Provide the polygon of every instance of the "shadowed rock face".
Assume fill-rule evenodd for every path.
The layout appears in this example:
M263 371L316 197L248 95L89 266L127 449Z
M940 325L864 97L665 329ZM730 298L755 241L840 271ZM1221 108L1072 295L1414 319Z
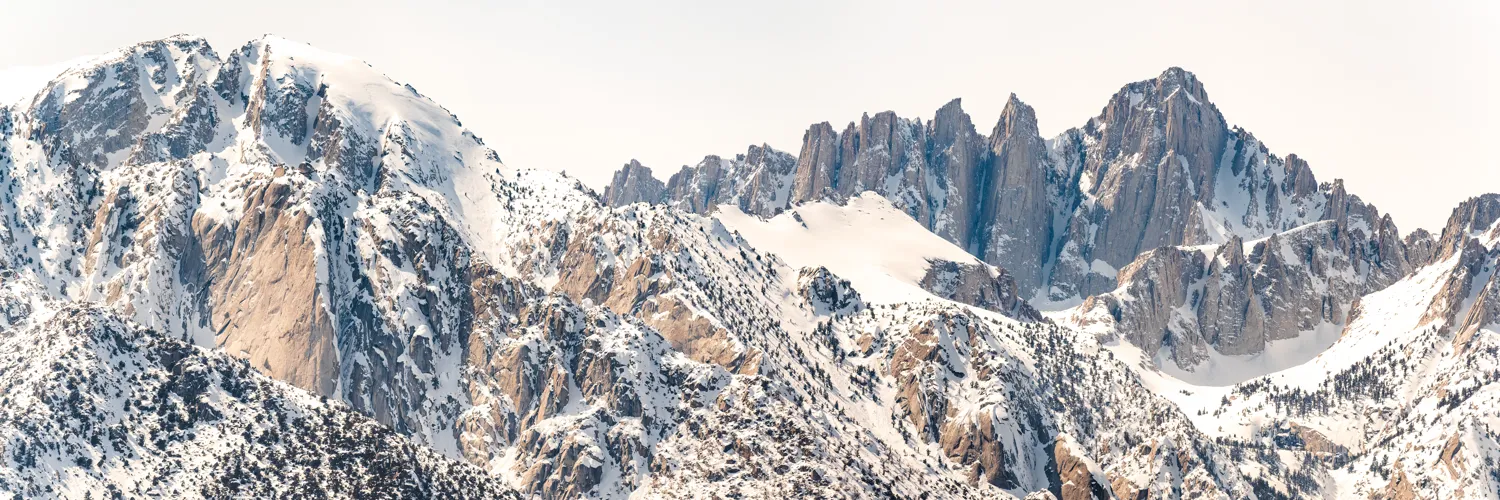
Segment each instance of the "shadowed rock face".
M1453 345L1462 352L1479 331L1500 321L1500 250L1493 243L1500 240L1500 194L1487 194L1464 201L1451 215L1440 237L1434 245L1436 252L1431 259L1433 263L1454 260L1457 267L1444 279L1438 294L1428 306L1423 319L1429 321L1441 321L1445 330L1454 335Z

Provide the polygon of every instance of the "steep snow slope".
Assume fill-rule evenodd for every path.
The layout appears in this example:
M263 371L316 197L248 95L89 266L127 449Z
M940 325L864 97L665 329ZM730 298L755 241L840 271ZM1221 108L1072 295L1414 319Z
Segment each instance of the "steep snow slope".
M758 249L776 254L795 267L826 267L835 274L850 281L868 302L885 304L925 300L931 296L920 284L933 259L976 264L977 259L918 224L884 198L872 192L867 192L850 199L843 205L821 202L799 206L767 220L746 214L734 206L723 206L713 215L731 230L737 232Z
M795 206L769 220L747 214L732 206L722 206L713 216L758 249L778 254L797 267L829 269L838 276L849 279L867 302L886 304L943 299L974 305L1027 321L1041 320L1040 314L1022 299L1012 276L1005 270L988 265L922 227L881 196L867 191L841 204L818 202Z

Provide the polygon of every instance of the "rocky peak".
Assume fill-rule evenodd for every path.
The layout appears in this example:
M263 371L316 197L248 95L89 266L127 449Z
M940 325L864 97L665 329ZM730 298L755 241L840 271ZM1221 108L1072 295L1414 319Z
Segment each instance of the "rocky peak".
M1286 177L1281 187L1283 194L1295 197L1304 197L1317 191L1318 183L1308 163L1296 154L1290 154L1285 158L1286 168Z
M799 154L793 191L793 198L797 200L815 199L823 192L832 188L833 179L837 178L841 150L838 143L838 135L827 121L810 126L804 136L802 146Z
M49 154L61 154L71 163L108 169L118 165L119 159L110 160L112 154L132 147L147 130L152 119L173 114L205 74L218 66L218 57L202 39L176 35L166 39L144 42L109 53L66 71L37 94L29 104L32 138L40 142ZM99 123L111 123L113 128L96 128Z
M1430 263L1435 255L1438 241L1427 229L1417 228L1403 238L1403 244L1412 263L1417 267Z
M1049 260L1049 250L1053 242L1054 213L1069 196L1063 195L1067 180L1054 177L1047 145L1039 134L1034 110L1011 94L989 139L989 150L980 175L978 216L967 248L983 260L1004 268L1014 275L1016 282L1026 296L1045 280L1041 264Z
M1134 155L1143 155L1125 166L1156 166L1170 151L1184 158L1193 176L1192 182L1206 193L1211 191L1211 185L1207 184L1224 148L1228 131L1223 117L1209 100L1203 85L1190 73L1175 67L1167 70L1155 79L1128 84L1113 96L1101 114L1090 121L1088 128L1095 129L1101 135L1103 159L1111 164L1115 158L1129 159ZM1102 170L1107 164L1090 166L1091 173Z
M603 197L605 202L613 206L621 206L639 202L659 203L666 187L653 176L650 168L642 165L637 160L633 159L615 173L609 186L604 190Z
M1235 268L1243 266L1246 260L1243 240L1238 236L1232 236L1228 241L1219 247L1216 255L1218 259L1222 260L1224 267Z
M945 142L952 142L953 137L960 135L976 135L970 116L962 108L961 98L954 98L938 109L933 119L929 124L934 140Z
M983 198L982 180L986 170L987 155L984 136L977 131L970 117L961 107L961 99L956 98L941 107L928 125L927 163L939 185L946 193L945 206L929 224L933 232L963 247L969 247L979 226L976 220Z
M786 154L772 148L767 144L762 143L761 145L750 145L744 155L737 155L736 159L743 162L754 165L763 164L770 161L774 161L773 157L782 156Z
M1185 92L1195 100L1195 105L1208 102L1207 96L1201 83L1194 74L1176 66L1167 68L1155 81L1156 86L1170 96L1179 90Z
M1016 94L1011 93L996 125L990 137L992 149L997 149L1013 136L1028 140L1035 138L1040 139L1037 124L1037 119L1034 109L1020 100Z
M1468 239L1488 237L1500 237L1500 234L1487 234L1486 231L1500 231L1500 226L1495 225L1500 219L1500 194L1490 193L1465 200L1454 210L1438 239L1438 259L1447 258L1457 253Z

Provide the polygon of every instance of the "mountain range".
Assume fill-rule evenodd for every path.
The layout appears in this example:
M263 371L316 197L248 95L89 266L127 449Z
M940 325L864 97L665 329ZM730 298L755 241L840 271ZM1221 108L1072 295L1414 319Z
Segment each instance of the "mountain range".
M1038 135L1035 112L1013 95L990 135L981 135L955 99L925 122L880 112L837 130L827 123L811 125L796 156L761 145L733 158L712 156L661 181L636 161L623 167L602 194L550 169L508 166L446 108L358 60L269 35L222 54L197 37L179 36L128 46L73 67L21 102L0 109L0 435L0 490L21 497L765 498L1494 498L1500 495L1500 272L1500 195L1480 195L1457 207L1441 234L1399 232L1392 219L1334 182L1318 183L1305 160L1274 155L1248 132L1229 125L1194 74L1177 68L1122 88L1095 118L1052 139Z

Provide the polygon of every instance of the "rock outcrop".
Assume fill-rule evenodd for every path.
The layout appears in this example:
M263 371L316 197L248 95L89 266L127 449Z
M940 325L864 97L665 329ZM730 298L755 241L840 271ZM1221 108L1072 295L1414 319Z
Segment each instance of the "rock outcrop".
M804 268L799 272L798 291L815 311L821 314L849 314L863 309L865 305L859 294L848 281L833 274L825 267Z
M980 263L961 263L939 259L932 260L919 285L926 290L939 297L1001 313L1021 321L1044 321L1043 315L1020 297L1014 280L1007 271Z

